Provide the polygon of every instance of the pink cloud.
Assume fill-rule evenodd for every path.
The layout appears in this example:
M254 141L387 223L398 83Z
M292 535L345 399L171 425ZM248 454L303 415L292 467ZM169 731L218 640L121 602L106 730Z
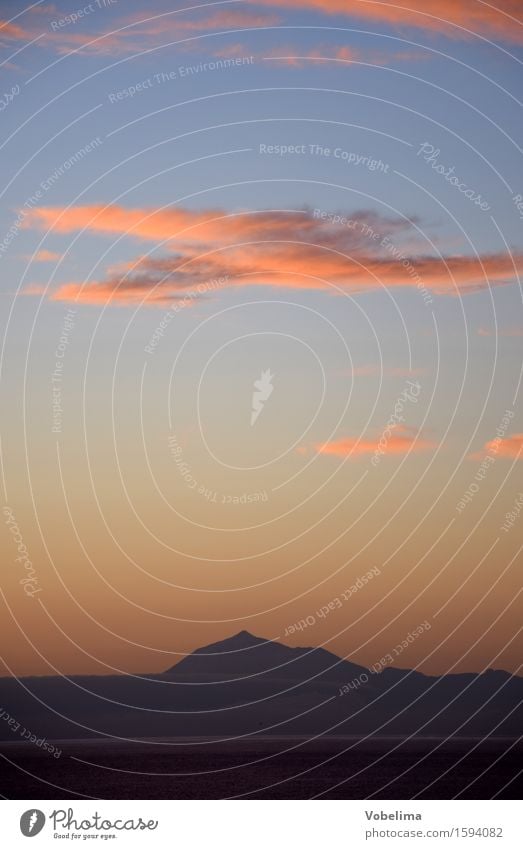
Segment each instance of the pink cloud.
M363 225L369 225L396 246L408 235L410 226L400 218L387 218L365 211L350 213L359 226L352 229L323 220L307 209L294 212L267 211L230 213L224 210L191 210L178 207L161 210L98 205L67 208L42 207L29 210L23 225L64 234L84 230L89 233L111 236L123 234L135 240L163 243L168 253L164 258L140 258L119 267L119 271L98 282L86 285L67 283L53 295L58 300L76 299L90 303L106 303L111 300L135 302L141 296L161 304L180 292L203 283L210 278L229 276L231 285L327 290L333 293L352 292L384 288L412 287L437 293L460 294L510 282L518 269L523 272L523 255L487 254L480 257L454 256L413 256L401 261L391 258L390 251L363 236Z
M52 262L60 260L64 255L46 249L38 251L34 256L27 256L26 258L35 262Z
M346 437L341 439L314 445L317 453L331 456L356 458L365 455L373 455L380 450L381 437L369 440L358 439L354 437ZM386 440L383 449L383 454L404 455L413 452L418 453L433 450L437 445L428 440L415 436L406 428L397 427Z
M496 330L480 326L477 331L477 334L484 337L500 336L505 337L519 337L523 336L523 326L501 327Z
M520 459L523 458L523 433L518 433L507 437L494 439L486 443L483 450L488 453L503 457Z
M386 65L392 62L401 61L413 61L426 60L431 57L427 52L416 50L390 51L364 50L346 45L342 46L323 44L307 49L296 44L285 45L257 51L253 54L252 48L244 43L236 43L212 49L212 55L218 58L241 58L252 55L258 62L266 60L276 65L300 68L304 67L311 62L315 62L320 66L327 68L334 60L352 63L366 63L374 65ZM187 43L186 49L199 49L199 44Z
M111 20L112 30L77 31L73 26L56 28L57 21L64 17L65 13L52 6L38 8L38 20L31 20L37 10L29 10L26 19L29 23L23 27L0 20L0 40L4 39L27 42L42 34L43 21L47 16L46 29L37 43L40 47L49 47L62 56L75 51L97 55L124 55L142 52L163 43L181 38L188 33L216 31L227 31L231 29L255 29L259 27L276 25L280 18L273 13L266 14L234 9L223 10L197 18L188 18L185 13L172 15L141 12L118 21ZM87 25L99 23L99 19L84 15L79 22Z
M44 294L46 290L45 286L41 284L34 283L32 284L28 284L21 292L22 295L27 296L40 296Z
M286 9L296 11L311 10L325 14L349 16L377 23L383 23L398 28L415 28L456 38L470 38L476 33L492 40L498 39L517 44L523 44L522 8L520 0L503 0L503 3L491 4L474 0L409 0L400 4L392 0L292 0L254 0L258 6L277 6L279 10Z
M383 66L395 62L428 60L429 56L427 52L409 50L399 51L390 51L362 50L348 46L341 46L323 45L307 50L296 45L292 46L274 48L269 52L258 52L257 59L270 59L271 63L293 67L301 68L312 62L316 62L318 66L328 67L334 60L346 63L360 63Z

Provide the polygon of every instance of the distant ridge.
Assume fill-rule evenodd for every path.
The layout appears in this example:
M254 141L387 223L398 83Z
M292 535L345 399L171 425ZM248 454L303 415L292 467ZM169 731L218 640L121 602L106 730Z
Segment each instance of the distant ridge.
M277 640L267 640L243 630L230 637L195 650L161 675L131 675L13 678L0 678L0 703L5 717L13 717L34 734L51 739L106 736L122 739L161 737L231 738L261 734L289 736L342 735L464 737L519 737L523 720L523 679L500 670L433 676L389 665L378 673L341 658L321 647L290 647ZM12 726L6 721L0 723L0 740L13 740Z

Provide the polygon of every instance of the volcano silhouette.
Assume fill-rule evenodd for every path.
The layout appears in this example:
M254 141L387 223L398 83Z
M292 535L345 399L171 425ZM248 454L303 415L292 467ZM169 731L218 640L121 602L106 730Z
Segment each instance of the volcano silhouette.
M390 665L378 674L319 647L292 647L241 631L230 638L199 648L160 675L132 675L14 678L0 678L0 702L6 714L38 736L52 739L107 736L128 739L159 737L237 738L251 735L306 736L324 735L339 736L484 736L518 737L523 717L523 679L502 671L432 676ZM13 740L13 733L7 721L0 724L0 740Z
M319 676L334 681L346 680L347 675L357 676L366 672L365 668L342 660L334 654L322 648L292 648L281 643L257 637L246 631L241 631L234 636L198 649L169 669L166 674L177 678L184 679L194 676L223 676L227 675L249 678L261 676L277 679L305 681Z

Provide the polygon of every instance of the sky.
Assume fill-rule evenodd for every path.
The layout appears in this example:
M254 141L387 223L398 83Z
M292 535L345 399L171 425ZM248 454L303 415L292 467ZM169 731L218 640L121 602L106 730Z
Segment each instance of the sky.
M7 1L0 6L0 239L2 568L0 632L4 675L162 671L194 649L244 630L292 645L318 645L369 667L427 621L431 626L402 653L401 665L431 674L501 668L517 673L521 662L521 540L523 429L521 398L523 219L520 100L523 27L519 1L439 0L376 3L370 0L235 0L198 4L112 0L24 4Z

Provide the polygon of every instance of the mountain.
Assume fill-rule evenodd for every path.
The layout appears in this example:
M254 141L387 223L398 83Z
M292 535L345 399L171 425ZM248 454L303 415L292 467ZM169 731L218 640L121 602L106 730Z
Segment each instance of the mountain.
M523 719L523 679L503 671L437 676L429 676L390 665L378 674L343 659L320 647L293 648L243 631L227 639L198 649L161 675L145 675L0 678L0 740L17 740L10 718L31 733L51 739L108 736L119 738L171 737L232 737L264 734L285 736L348 735L494 736L518 737Z
M345 661L323 648L293 648L280 643L257 637L246 631L242 631L232 637L198 649L168 670L166 674L181 679L199 675L208 676L237 676L244 677L261 676L277 679L305 681L317 676L337 682L346 678L347 674L357 676L366 671L364 668Z

